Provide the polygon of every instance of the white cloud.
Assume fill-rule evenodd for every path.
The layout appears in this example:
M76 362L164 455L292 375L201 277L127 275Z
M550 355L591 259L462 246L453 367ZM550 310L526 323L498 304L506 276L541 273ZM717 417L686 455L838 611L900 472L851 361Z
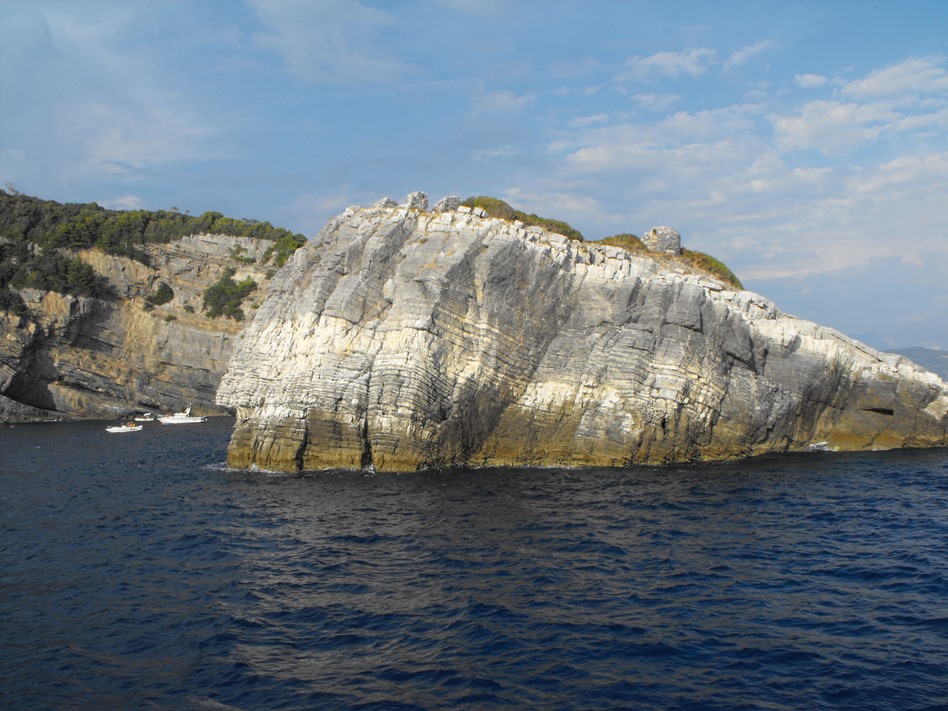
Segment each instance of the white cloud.
M681 101L681 96L674 94L667 94L646 93L642 94L636 94L633 98L638 105L648 110L660 112L668 110L677 104Z
M482 94L472 99L472 111L476 114L513 114L522 112L533 104L537 97L535 93L517 95L510 91L503 90Z
M338 84L355 83L382 84L417 72L413 68L382 48L378 35L395 23L392 14L381 9L364 5L356 0L323 0L314 3L301 0L247 0L268 30L255 37L258 45L272 50L282 55L292 71L299 77L309 82Z
M775 140L782 150L816 149L828 156L840 158L865 147L888 141L889 150L918 152L940 148L948 125L948 73L932 59L916 60L912 59L882 70L873 71L864 78L850 81L839 89L838 98L808 102L793 110L773 117ZM819 80L809 79L810 75L798 75L796 80L802 87L822 85L822 76Z
M147 49L125 42L148 18L148 6L103 3L95 14L81 4L38 5L33 13L11 18L14 23L24 22L34 29L20 37L15 24L6 28L4 80L12 98L25 91L28 95L4 105L4 142L32 156L55 156L55 160L17 166L28 183L42 165L49 172L42 178L59 184L120 173L129 178L140 171L190 160L198 160L225 155L226 149L219 138L215 122L200 110L200 105L162 74L162 68ZM25 87L22 79L7 82L9 71L27 77L31 86ZM24 75L22 66L31 68Z
M819 88L829 84L829 79L823 75L813 74L798 74L794 76L794 82L802 88Z
M732 53L725 62L725 67L730 68L745 64L754 57L762 53L775 48L776 44L769 40L765 40L754 44L744 46Z
M573 146L562 142L558 144L559 149L567 153L566 162L575 169L591 173L621 170L639 170L661 164L674 164L683 174L693 170L695 162L718 163L722 167L735 159L735 154L745 154L755 142L747 141L747 134L753 123L753 107L737 105L722 109L696 112L678 112L653 123L622 123L588 130L579 135Z
M744 246L760 255L750 260L743 273L753 279L771 279L860 269L877 259L896 260L909 264L925 264L948 271L948 232L945 207L941 196L948 194L948 151L938 154L900 158L874 166L854 170L822 169L819 174L801 175L798 179L810 182L813 191L795 193L790 184L776 187L767 204L778 205L776 214L768 215L749 203L746 215L761 226L767 225L766 243Z
M551 204L555 206L564 213L583 216L601 213L604 206L596 199L572 190L568 191L552 191L534 190L517 187L513 187L504 192L502 199L526 212L533 212L537 214L549 214Z
M515 157L519 155L519 151L514 147L510 145L503 145L497 147L475 150L472 155L473 162L488 162L507 159Z
M826 101L820 100L805 104L795 114L787 116L775 116L773 120L776 142L784 150L816 149L827 155L837 156L855 148L878 139L890 124L900 118L900 114L889 105L881 104L842 103L837 101Z
M948 265L948 159L944 141L948 126L948 99L901 104L889 96L870 100L808 101L771 114L773 103L736 104L702 111L679 111L652 122L635 122L606 115L607 123L573 123L571 135L561 132L550 148L562 157L559 174L545 179L543 196L566 192L563 186L576 185L577 195L596 195L603 207L598 215L577 204L576 212L595 222L612 221L602 232L635 231L653 224L672 224L681 230L686 245L720 256L742 277L759 282L792 276L796 278L862 268L878 259L920 264L933 259ZM813 148L837 159L819 164L802 162L795 152ZM853 153L887 140L888 151ZM824 84L823 80L797 79L801 84ZM900 152L902 157L879 159Z
M436 5L455 11L485 16L489 18L497 16L504 7L504 0L433 0Z
M679 77L684 75L695 78L704 74L717 55L716 50L705 48L689 48L684 50L675 52L669 51L659 52L646 57L633 57L626 60L625 65L625 70L619 77L620 81L634 80L643 81L664 77Z
M326 192L305 192L297 195L291 204L277 211L277 221L273 224L294 225L308 238L313 237L324 227L330 218L340 213L351 205L370 205L382 197L357 190L350 184L346 183L334 187Z
M945 59L940 57L929 57L908 60L884 69L873 71L865 78L852 81L841 88L842 95L860 99L897 96L905 96L911 94L931 94L945 96L948 92L948 73L943 66Z
M570 121L569 125L572 127L582 127L607 124L610 120L610 115L606 113L597 114L579 117Z
M120 210L131 210L142 209L144 206L143 202L139 197L132 195L125 195L105 201L104 206L111 209Z

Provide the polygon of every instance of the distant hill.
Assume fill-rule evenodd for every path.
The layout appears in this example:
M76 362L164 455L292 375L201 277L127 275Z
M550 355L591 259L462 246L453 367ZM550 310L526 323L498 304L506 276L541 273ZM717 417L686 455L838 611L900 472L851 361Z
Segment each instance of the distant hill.
M912 347L908 348L895 350L891 352L905 356L917 364L937 374L944 379L948 381L948 351L944 351L920 347Z

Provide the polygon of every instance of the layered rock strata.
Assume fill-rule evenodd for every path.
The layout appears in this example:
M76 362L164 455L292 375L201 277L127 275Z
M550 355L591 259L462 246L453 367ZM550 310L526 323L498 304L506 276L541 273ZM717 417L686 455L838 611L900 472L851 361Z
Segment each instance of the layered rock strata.
M210 319L201 314L203 293L229 267L237 269L235 279L250 277L260 284L260 300L272 269L259 263L270 242L222 235L194 235L166 244L146 245L151 265L91 249L77 255L109 280L115 298L99 299L25 289L20 292L30 312L25 317L0 310L0 422L14 422L80 418L106 418L136 410L174 411L189 405L202 414L224 414L227 410L215 403L217 388L230 359L233 342L245 325L226 318ZM146 298L163 281L175 292L172 301L149 310Z
M542 230L453 209L426 212L427 202L413 197L403 206L386 200L371 208L351 208L333 220L274 278L267 298L237 344L217 401L239 413L228 455L231 466L287 470L370 467L393 471L459 465L592 466L718 459L817 447L852 450L948 444L948 389L943 381L901 357L881 353L827 328L789 316L755 293L730 290L710 276L693 273L669 255L634 255L619 248L574 242Z

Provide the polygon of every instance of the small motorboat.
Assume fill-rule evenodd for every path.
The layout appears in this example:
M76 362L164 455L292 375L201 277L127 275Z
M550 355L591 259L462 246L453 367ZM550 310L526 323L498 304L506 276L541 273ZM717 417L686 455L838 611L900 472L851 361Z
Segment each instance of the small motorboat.
M134 418L136 422L148 422L156 420L156 416L151 412L145 412L144 414L138 415Z
M159 416L157 420L163 424L185 424L205 422L207 418L203 416L192 415L190 406L184 410L171 415Z
M112 426L106 427L106 431L110 433L114 433L135 432L143 429L142 425L137 425L132 421L131 421L121 425Z

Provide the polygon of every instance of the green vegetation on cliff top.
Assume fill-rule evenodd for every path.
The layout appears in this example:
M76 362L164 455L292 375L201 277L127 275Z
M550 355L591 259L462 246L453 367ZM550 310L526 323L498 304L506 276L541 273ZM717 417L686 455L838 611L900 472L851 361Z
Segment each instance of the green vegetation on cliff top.
M270 256L285 251L291 252L305 243L305 237L260 221L228 218L217 212L206 212L198 216L191 216L175 210L161 211L134 210L128 211L107 210L94 203L60 203L0 190L0 237L13 242L26 242L44 248L66 248L73 249L97 247L105 252L147 262L147 256L140 248L143 244L168 242L193 234L219 234L268 240L275 242Z
M724 263L712 256L701 252L682 248L681 253L681 258L692 265L692 266L705 271L720 279L722 281L742 291L744 287L738 278Z
M562 221L538 216L534 214L528 214L514 208L502 200L488 196L469 197L460 204L469 207L479 207L485 210L489 216L507 220L518 220L529 226L538 226L550 232L561 234L572 240L584 241L583 235L567 223Z
M538 226L548 231L560 234L577 241L584 241L583 235L565 222L553 219L540 217L534 214L528 214L514 208L501 199L488 196L478 196L465 199L461 204L470 207L479 207L485 210L489 216L507 220L519 220L526 225ZM694 268L709 273L722 281L738 289L743 289L740 280L727 266L717 259L701 252L682 248L680 258ZM595 243L619 247L633 253L647 253L648 249L636 234L623 233L604 238Z
M9 189L0 191L0 308L23 314L25 306L14 289L29 287L62 293L105 298L109 296L108 281L67 251L86 248L98 248L107 253L126 257L148 264L149 258L141 246L152 243L165 243L193 234L220 234L268 240L271 244L261 260L281 267L293 252L307 242L303 235L274 227L268 222L228 218L217 212L207 212L195 217L176 211L119 211L105 209L94 203L60 203L24 195Z

